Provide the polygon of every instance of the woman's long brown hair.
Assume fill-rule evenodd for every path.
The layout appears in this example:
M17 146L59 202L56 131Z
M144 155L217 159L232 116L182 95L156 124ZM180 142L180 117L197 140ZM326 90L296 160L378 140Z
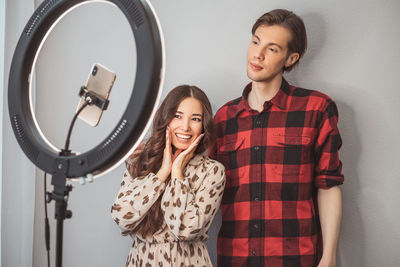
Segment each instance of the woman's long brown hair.
M165 139L166 128L175 115L178 107L181 102L188 97L192 97L196 99L202 104L203 112L203 131L205 134L198 146L196 150L196 154L202 153L214 143L215 139L214 125L211 106L206 94L202 90L195 86L185 85L181 85L170 91L160 106L155 115L153 123L151 136L141 149L132 154L126 162L127 170L134 179L142 179L150 173L157 173L161 166L163 158L163 152L165 147L166 137ZM141 223L132 231L143 236L152 235L161 228L164 220L161 208L161 202L162 194L160 196L147 213ZM170 177L164 182L168 184Z

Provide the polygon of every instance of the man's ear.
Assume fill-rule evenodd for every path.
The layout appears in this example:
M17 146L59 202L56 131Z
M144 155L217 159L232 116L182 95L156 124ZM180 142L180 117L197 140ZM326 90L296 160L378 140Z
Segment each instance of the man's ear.
M299 53L291 53L287 58L285 64L285 68L288 68L297 62L300 56Z

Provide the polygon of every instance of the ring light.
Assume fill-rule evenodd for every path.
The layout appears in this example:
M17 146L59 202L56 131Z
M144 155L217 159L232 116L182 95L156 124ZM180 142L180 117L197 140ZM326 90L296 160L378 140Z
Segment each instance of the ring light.
M18 42L13 58L10 71L8 97L9 111L12 127L19 144L26 155L35 165L47 173L53 174L60 171L70 178L76 178L91 174L96 177L104 174L120 164L135 149L136 145L143 137L154 115L155 109L159 101L164 73L164 48L161 30L158 20L149 2L144 0L112 0L106 1L100 0L47 0L40 5L29 20ZM102 2L115 5L121 10L128 20L136 41L137 61L136 77L130 99L124 113L116 126L106 138L101 143L90 150L78 155L59 155L60 151L50 144L39 128L34 115L30 95L34 66L41 47L50 31L64 15L80 5L92 2Z
M162 32L157 18L150 3L146 0L45 0L36 10L25 27L21 35L14 53L10 70L8 94L9 115L14 133L21 148L28 158L39 168L52 175L53 193L47 193L47 202L55 200L55 216L57 220L56 249L56 266L62 267L62 250L63 222L66 218L70 218L72 214L67 208L68 196L73 187L66 184L67 178L87 177L88 180L106 173L124 161L133 151L144 135L150 125L160 98L163 81L165 56ZM107 137L96 146L88 151L78 155L74 155L68 150L60 150L56 148L46 139L37 123L33 110L33 105L31 99L32 75L38 55L43 44L49 33L64 15L80 5L94 2L101 2L116 5L127 18L136 41L137 68L132 93L127 106L117 125ZM46 223L46 236L48 236L48 227Z

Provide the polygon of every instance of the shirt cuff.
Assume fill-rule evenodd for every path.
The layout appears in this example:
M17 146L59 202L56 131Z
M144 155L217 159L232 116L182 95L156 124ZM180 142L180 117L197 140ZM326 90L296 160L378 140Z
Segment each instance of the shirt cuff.
M344 177L342 176L329 176L323 175L325 176L317 176L315 179L315 186L318 188L324 189L328 189L334 186L337 186L343 184L344 180Z

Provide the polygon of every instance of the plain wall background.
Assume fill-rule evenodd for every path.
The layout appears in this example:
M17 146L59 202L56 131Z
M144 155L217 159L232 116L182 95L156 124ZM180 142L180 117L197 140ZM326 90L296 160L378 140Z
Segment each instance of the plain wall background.
M32 266L33 234L33 228L35 205L34 201L35 197L35 190L34 167L19 148L16 139L13 134L9 118L7 100L8 77L11 60L16 44L27 21L33 12L34 8L34 1L10 1L6 0L4 4L5 9L4 11L5 17L0 18L5 21L4 44L0 49L4 49L4 58L0 57L4 64L4 71L0 75L3 75L4 82L0 86L3 99L1 106L2 110L2 122L1 126L2 136L2 161L1 212L1 254L2 252L1 262L2 266Z
M197 85L205 91L211 100L214 112L224 103L240 95L247 82L245 63L247 45L251 37L251 26L261 14L275 8L286 8L292 10L303 18L308 32L308 51L298 67L285 76L289 82L302 87L321 90L335 99L339 109L339 126L344 142L341 152L345 182L343 186L343 220L338 252L338 266L399 266L400 231L398 226L400 197L397 191L400 186L399 145L400 128L398 103L400 99L397 82L400 53L399 48L400 2L396 0L368 1L355 0L343 1L306 1L272 0L222 1L153 0L152 3L160 19L165 38L167 62L163 96L176 85L186 83ZM71 145L83 150L108 134L113 121L112 112L119 114L134 78L130 75L136 66L131 62L135 57L133 40L121 14L111 8L87 9L83 8L73 12L79 20L71 19L60 26L60 30L50 37L37 66L37 82L36 109L39 122L51 142L61 146L66 135L66 129L77 104L76 91L86 80L90 65L95 62L100 62L117 72L118 77L111 96L116 108L105 113L99 133L94 136L89 128L82 123L77 125ZM64 224L64 266L123 266L131 244L129 237L121 237L109 214L110 207L117 192L124 167L120 167L87 186L76 185L70 196L69 207L75 215ZM33 173L23 174L24 180L10 180L12 176L21 176L20 162L3 157L12 153L21 153L10 130L7 111L3 109L4 114L3 131L2 259L3 266L26 266L21 263L9 265L22 242L33 242L33 266L45 266L43 231L43 180L41 171L36 171L36 187L34 239L15 230L16 238L12 234L4 235L14 222L32 210L18 191L4 191L17 188L22 183L31 183ZM218 216L210 229L209 253L216 263L215 241L220 220ZM5 204L15 201L23 211L13 217L6 216L16 208ZM16 41L6 36L6 47L15 47ZM55 225L52 224L52 259L54 256ZM19 35L28 18L24 17L19 22L22 26L15 30ZM5 3L32 3L33 0L9 0ZM49 217L53 217L53 203L49 207ZM102 25L98 27L89 26L94 20ZM5 70L9 69L9 63L6 59Z
M0 88L3 86L4 82L4 56L5 48L4 50L5 38L5 29L6 31L5 24L5 3L4 1L0 1L0 60L1 58L0 65ZM2 155L3 147L2 145L3 135L2 131L0 131L0 173L2 173ZM4 110L0 109L0 125L3 125L3 111ZM0 215L1 213L1 195L2 187L1 178L0 180ZM0 103L3 103L3 95L4 94L0 93ZM0 252L1 250L1 231L0 233ZM1 261L1 252L0 254L0 263ZM0 232L1 230L1 224L0 226Z

